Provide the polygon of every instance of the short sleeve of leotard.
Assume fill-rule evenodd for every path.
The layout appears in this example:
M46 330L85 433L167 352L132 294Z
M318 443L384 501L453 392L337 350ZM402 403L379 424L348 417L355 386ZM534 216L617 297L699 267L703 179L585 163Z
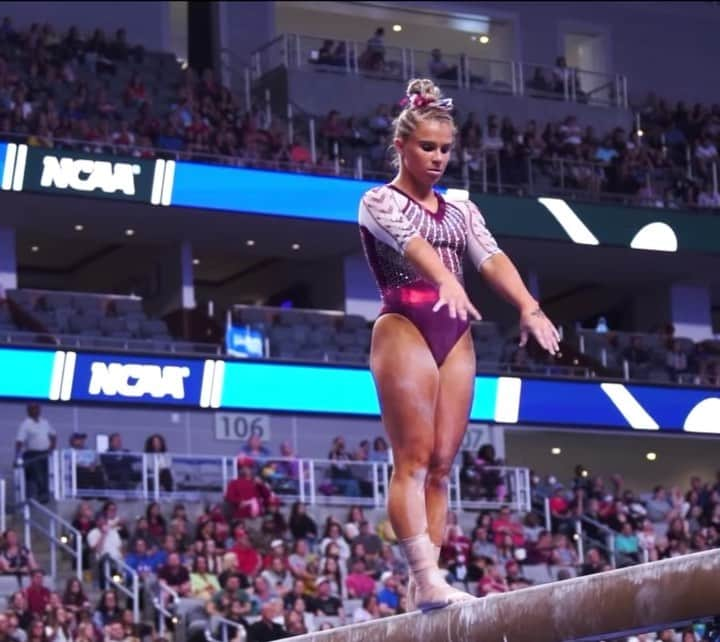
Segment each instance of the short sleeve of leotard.
M502 252L493 236L487 227L484 218L473 201L466 201L467 211L466 215L467 231L467 241L468 253L472 262L478 270L482 267L483 263L494 255L498 253Z
M397 194L387 187L381 187L370 190L363 195L359 208L359 224L364 227L377 239L393 248L402 255L410 240L415 237L421 235L404 213L403 208L407 199L403 195Z

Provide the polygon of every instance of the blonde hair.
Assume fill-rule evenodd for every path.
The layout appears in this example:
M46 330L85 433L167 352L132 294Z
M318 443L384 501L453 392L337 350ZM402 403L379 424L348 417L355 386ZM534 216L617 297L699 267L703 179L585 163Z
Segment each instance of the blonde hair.
M393 122L393 141L398 138L406 140L411 136L420 122L427 120L435 120L447 122L452 125L454 136L456 129L451 108L444 104L441 90L429 79L411 79L408 84L406 92L406 98L407 102L402 111ZM392 164L397 170L400 165L400 156L393 143L390 148L392 155ZM414 97L419 96L420 100Z

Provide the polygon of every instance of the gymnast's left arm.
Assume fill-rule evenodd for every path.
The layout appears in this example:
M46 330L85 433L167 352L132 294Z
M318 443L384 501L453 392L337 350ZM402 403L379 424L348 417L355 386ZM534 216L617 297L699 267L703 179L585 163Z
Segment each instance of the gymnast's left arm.
M533 335L542 348L554 355L559 351L560 337L558 331L542 311L538 303L527 289L515 266L508 256L499 248L496 241L486 226L484 219L475 205L468 200L467 228L468 252L472 261L480 273L498 294L517 308L520 313L520 346L526 345L529 335Z

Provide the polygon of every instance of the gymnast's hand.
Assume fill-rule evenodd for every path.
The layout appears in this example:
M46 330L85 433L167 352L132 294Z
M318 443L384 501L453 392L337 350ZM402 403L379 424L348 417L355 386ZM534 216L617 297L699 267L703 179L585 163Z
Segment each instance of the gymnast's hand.
M520 322L520 347L526 346L530 333L536 339L540 346L554 356L559 352L560 335L555 327L542 311L539 306L535 307L522 312Z
M433 313L439 310L447 304L449 316L454 319L458 317L463 321L468 321L468 314L476 320L481 320L481 315L473 305L468 298L463 287L454 276L439 284L439 298L433 308Z

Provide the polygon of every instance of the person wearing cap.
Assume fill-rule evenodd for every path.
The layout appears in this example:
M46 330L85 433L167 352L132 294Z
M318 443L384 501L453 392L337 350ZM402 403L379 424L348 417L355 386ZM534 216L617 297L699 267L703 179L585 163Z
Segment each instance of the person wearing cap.
M88 450L86 446L87 434L75 431L71 434L69 440L70 448L74 451L73 455L75 460L76 468L76 487L78 491L82 491L90 489L100 489L104 487L102 470L98 464L96 451Z
M15 457L16 465L24 467L27 499L33 498L46 504L49 500L49 481L48 462L49 456L56 446L56 433L47 419L41 417L40 404L30 402L27 406L27 416L21 423L18 429L16 440Z
M317 616L336 616L344 619L344 611L341 600L337 597L331 594L330 578L323 576L319 576L315 583L316 591L316 596L310 600L309 609Z
M383 616L396 614L399 606L400 598L398 587L398 580L392 571L385 571L380 578L382 588L377 595L380 610Z
M257 574L262 567L262 560L259 554L251 542L247 531L241 527L237 527L233 533L236 539L235 543L231 551L236 554L238 566L238 571L248 576Z

